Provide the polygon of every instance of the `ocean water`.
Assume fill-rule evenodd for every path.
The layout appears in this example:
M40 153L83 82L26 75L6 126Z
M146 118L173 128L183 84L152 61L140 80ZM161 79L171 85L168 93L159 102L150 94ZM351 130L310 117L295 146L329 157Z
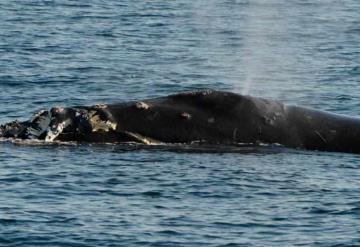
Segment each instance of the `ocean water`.
M288 104L295 104L360 117L360 1L356 0L218 0L139 1L63 0L2 0L0 4L0 122L26 119L35 112L55 106L88 105L162 96L182 91L208 88L225 90L280 100ZM360 246L360 155L317 152L265 147L227 150L220 147L204 150L148 149L110 145L55 145L43 146L0 142L0 246Z

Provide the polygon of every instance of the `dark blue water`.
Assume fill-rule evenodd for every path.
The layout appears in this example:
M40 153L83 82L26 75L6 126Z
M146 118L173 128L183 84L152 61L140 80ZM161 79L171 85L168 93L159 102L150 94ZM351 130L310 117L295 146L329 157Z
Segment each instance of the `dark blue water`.
M5 122L16 118L25 119L38 110L56 105L70 106L114 102L165 95L186 90L209 88L226 90L281 100L289 104L296 104L360 117L360 2L356 0L292 1L279 0L163 1L67 0L32 1L2 0L0 4L0 121ZM172 150L128 148L110 145L35 146L1 142L0 150L0 246L310 246L360 246L360 155L301 151L277 148L222 151L218 150L183 150L179 152Z

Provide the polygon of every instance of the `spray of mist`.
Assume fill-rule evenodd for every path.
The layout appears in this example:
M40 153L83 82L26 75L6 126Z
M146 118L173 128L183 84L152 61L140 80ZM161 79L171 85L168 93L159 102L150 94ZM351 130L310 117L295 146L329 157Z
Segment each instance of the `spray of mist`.
M277 78L281 73L281 77L286 73L283 69L287 62L288 58L283 55L287 47L283 47L284 42L282 37L286 35L287 27L284 22L283 4L279 1L269 0L265 1L261 0L241 1L227 1L222 3L222 5L213 1L207 1L201 5L193 5L196 10L196 24L200 27L205 28L207 36L201 38L206 41L207 50L213 51L211 57L207 56L213 66L217 68L216 73L224 78L225 82L232 84L234 92L245 94L259 94L258 88L267 87L266 83L273 81L279 81L281 78ZM233 40L237 40L237 45L226 45ZM224 35L219 35L220 30L224 30Z
M284 25L282 16L280 10L282 6L279 2L277 4L272 1L250 1L247 13L247 25L245 29L242 52L243 56L241 65L244 72L244 83L239 82L235 83L235 90L245 94L249 94L257 83L266 83L267 80L273 81L280 72L283 67L284 58L281 58L281 45L279 45L280 38L286 31L286 25Z

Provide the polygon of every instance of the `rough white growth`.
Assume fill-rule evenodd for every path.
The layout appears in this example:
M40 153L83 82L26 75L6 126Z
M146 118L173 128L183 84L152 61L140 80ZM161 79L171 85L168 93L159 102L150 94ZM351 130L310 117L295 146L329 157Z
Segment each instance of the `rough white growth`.
M63 131L70 123L71 122L67 120L60 123L54 128L48 128L47 134L45 138L45 142L51 142L55 140Z

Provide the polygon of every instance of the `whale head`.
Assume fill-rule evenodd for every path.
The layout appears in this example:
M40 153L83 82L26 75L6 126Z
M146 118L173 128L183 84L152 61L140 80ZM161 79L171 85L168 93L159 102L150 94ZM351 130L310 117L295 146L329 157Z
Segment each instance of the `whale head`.
M89 135L90 139L98 135L101 140L100 135L109 136L114 139L117 124L110 113L106 108L96 106L94 107L71 107L67 108L59 107L55 107L48 110L44 110L37 113L29 120L24 122L14 121L0 126L0 137L11 138L44 140L46 142L69 140L84 140Z

